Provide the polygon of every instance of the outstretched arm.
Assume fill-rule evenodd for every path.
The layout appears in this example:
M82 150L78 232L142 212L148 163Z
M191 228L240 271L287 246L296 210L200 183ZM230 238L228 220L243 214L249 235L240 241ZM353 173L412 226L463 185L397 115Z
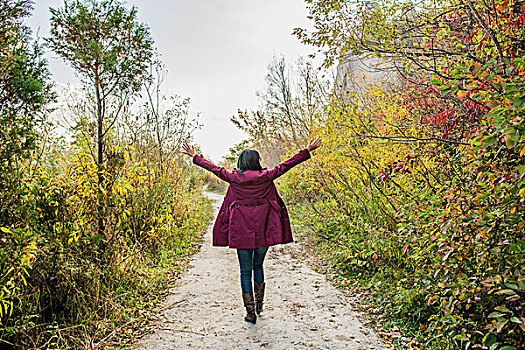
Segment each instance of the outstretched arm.
M310 152L320 147L321 145L321 139L316 139L310 141L305 149L302 150L292 157L268 171L269 177L273 180L279 177L298 164L311 158Z
M193 163L213 173L222 180L227 182L231 182L232 174L222 167L219 167L211 162L207 160L203 157L197 154L194 148L185 142L183 145L183 153L188 155L193 158Z

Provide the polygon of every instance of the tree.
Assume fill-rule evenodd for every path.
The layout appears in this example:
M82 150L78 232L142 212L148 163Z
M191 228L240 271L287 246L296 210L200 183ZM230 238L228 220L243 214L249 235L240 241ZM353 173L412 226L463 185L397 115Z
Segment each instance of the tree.
M15 206L19 203L18 196L20 187L22 183L19 172L20 161L26 159L37 146L38 135L37 130L44 120L47 103L53 99L52 86L48 79L47 62L41 58L41 47L36 43L31 43L29 29L22 23L22 19L30 14L31 9L31 0L0 0L0 190L0 224L8 224L16 213Z
M93 116L96 123L96 155L91 151L97 167L98 189L98 238L104 237L104 212L103 194L105 190L104 165L105 144L109 132L133 96L140 90L143 80L147 77L148 69L153 53L153 41L147 26L137 21L137 8L126 9L122 2L115 0L98 1L94 0L76 0L71 2L65 1L63 8L51 9L51 36L47 41L52 49L72 66L82 79L84 85L93 91L96 106Z
M250 112L239 110L237 115L230 118L235 126L248 134L250 143L262 152L267 164L277 164L283 152L290 147L300 147L310 135L314 120L321 114L331 84L330 80L320 76L319 72L313 67L312 62L301 59L293 66L288 65L283 57L273 59L268 66L265 89L257 93L261 104L259 110Z
M352 90L334 100L327 109L327 117L319 122L325 146L314 160L322 170L295 176L290 188L299 188L302 179L313 179L325 195L316 203L320 209L315 217L315 225L334 208L332 217L325 219L327 224L346 216L337 226L338 237L342 222L349 224L338 243L327 239L331 246L343 245L344 271L359 271L364 265L368 274L380 273L365 280L372 285L374 279L389 283L381 275L389 265L406 277L407 284L418 286L404 295L413 295L408 299L398 299L400 292L390 285L378 289L373 298L386 309L385 316L395 311L397 321L416 325L415 332L424 331L425 346L436 348L488 347L506 349L524 348L525 317L523 303L525 266L523 229L525 225L525 122L525 2L517 0L457 0L408 2L387 0L370 2L306 0L315 23L313 32L297 29L296 33L303 42L316 46L326 54L325 67L355 57L377 59L383 68L397 72L402 79L388 90L374 82L357 98ZM361 207L374 215L355 215ZM392 218L387 220L377 209ZM426 279L426 286L417 285Z
M147 101L143 103L137 114L133 112L125 122L131 134L134 134L132 139L137 140L137 132L143 132L146 137L151 139L152 143L151 147L145 147L144 152L151 152L156 154L155 162L158 162L159 168L162 171L164 167L163 164L180 150L182 143L190 140L194 131L201 127L198 121L199 115L191 116L190 111L190 99L165 93L162 87L165 78L167 74L167 70L159 58L152 62L150 69L150 78L145 83L144 89ZM133 129L134 125L139 126L134 132Z

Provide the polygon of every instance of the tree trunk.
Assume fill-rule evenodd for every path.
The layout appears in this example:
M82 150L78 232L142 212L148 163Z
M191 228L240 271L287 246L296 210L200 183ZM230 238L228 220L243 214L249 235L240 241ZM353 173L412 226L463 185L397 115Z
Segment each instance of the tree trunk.
M102 190L104 186L103 163L103 148L104 144L103 139L103 131L104 113L103 102L101 96L99 79L97 77L95 84L97 111L97 182L98 186L97 191L97 233L102 242L99 246L101 251L105 250L105 236L104 213L104 195Z

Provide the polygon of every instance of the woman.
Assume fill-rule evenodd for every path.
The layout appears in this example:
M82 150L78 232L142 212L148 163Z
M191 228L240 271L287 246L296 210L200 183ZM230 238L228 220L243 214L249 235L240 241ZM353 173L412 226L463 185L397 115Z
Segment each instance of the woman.
M240 154L236 169L231 172L215 165L196 153L193 147L183 144L184 153L192 157L195 164L209 171L230 184L221 207L213 228L213 245L236 248L240 267L240 276L243 302L247 312L245 320L255 324L257 316L262 310L265 286L263 268L263 261L269 246L286 243L293 241L289 219L284 203L277 193L275 185L273 181L296 165L310 158L310 152L321 146L321 139L309 141L308 146L289 159L270 170L262 169L259 154L256 150L245 150ZM252 289L252 270L254 283Z

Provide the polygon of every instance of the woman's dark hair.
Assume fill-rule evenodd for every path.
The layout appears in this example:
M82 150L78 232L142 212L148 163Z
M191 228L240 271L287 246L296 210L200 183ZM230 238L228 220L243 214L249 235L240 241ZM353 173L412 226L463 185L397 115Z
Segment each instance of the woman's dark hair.
M262 170L262 168L259 161L260 157L258 152L254 150L247 149L242 151L238 158L237 167L238 170L242 175L245 170Z

